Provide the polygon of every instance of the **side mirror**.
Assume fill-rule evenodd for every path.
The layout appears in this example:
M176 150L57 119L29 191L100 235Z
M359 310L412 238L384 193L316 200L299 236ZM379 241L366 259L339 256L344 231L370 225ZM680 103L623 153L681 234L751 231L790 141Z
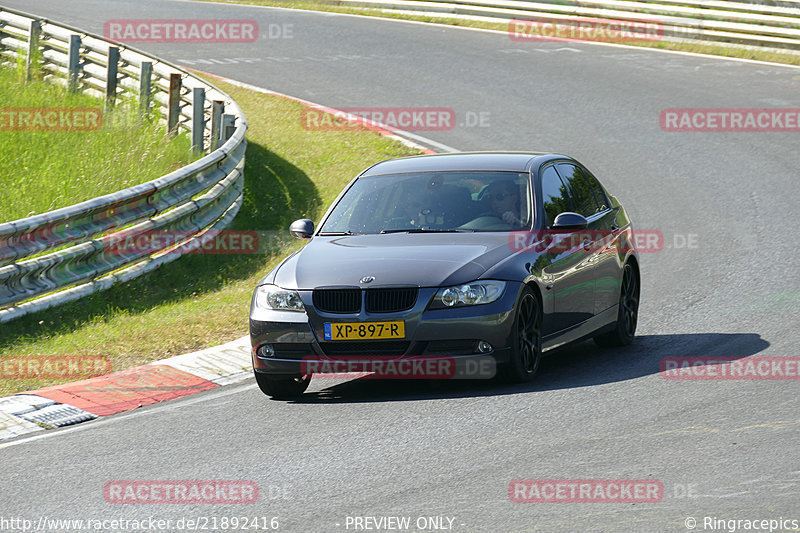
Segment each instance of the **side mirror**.
M581 229L586 229L588 225L588 220L582 215L572 212L564 212L557 215L551 229L562 229L566 230Z
M314 223L309 219L300 219L293 222L290 226L289 230L292 235L296 238L301 239L310 239L314 231Z

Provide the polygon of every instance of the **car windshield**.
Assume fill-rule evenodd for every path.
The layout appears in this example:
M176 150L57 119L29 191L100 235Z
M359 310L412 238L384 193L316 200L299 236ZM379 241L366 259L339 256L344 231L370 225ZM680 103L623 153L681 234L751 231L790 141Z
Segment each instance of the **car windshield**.
M531 204L529 190L529 177L528 173L508 172L451 171L395 174L362 177L353 184L337 204L320 230L320 234L366 234L408 232L508 231L530 227Z

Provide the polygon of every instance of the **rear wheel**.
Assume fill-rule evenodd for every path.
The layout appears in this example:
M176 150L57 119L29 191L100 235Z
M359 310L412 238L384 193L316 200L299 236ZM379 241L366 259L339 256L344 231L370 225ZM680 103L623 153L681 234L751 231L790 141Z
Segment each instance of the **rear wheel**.
M538 370L541 359L541 309L537 298L533 290L527 285L524 289L517 305L511 360L502 367L501 377L504 381L512 383L528 382L532 380Z
M622 285L620 295L618 315L614 330L594 337L595 342L601 347L616 347L630 345L634 338L638 320L639 291L639 281L634 268L630 263L626 263L623 270Z
M294 399L302 395L308 387L311 379L311 375L296 376L272 375L255 372L255 379L261 391L266 395L276 399Z

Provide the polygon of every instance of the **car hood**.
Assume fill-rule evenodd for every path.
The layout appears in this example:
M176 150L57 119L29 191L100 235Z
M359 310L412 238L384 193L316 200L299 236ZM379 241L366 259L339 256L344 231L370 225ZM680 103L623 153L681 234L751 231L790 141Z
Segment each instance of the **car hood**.
M300 251L286 260L275 272L274 283L284 288L303 289L338 286L413 286L428 287L452 285L480 278L486 271L512 254L508 232L480 233L403 234L335 236L316 236ZM368 275L375 278L369 285L360 284L360 280Z

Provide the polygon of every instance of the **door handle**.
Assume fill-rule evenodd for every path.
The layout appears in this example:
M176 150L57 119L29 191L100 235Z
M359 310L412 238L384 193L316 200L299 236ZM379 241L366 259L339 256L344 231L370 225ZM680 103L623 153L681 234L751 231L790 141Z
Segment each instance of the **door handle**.
M583 246L584 250L588 251L591 249L593 242L588 239L587 239L583 241Z

